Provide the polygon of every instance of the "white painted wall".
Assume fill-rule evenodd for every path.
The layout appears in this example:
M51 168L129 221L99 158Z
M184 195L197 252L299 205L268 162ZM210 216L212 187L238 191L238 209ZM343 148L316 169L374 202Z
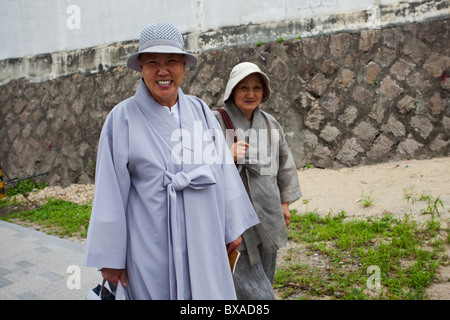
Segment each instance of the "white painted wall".
M142 28L149 23L157 21L171 21L184 33L198 34L228 26L237 26L251 24L259 24L325 17L333 14L365 11L370 5L381 5L404 2L418 2L422 0L259 0L126 0L0 0L0 60L98 46L115 42L137 39Z
M2 44L0 50L0 59L18 57L90 47L120 41L137 39L141 29L150 22L162 19L170 21L178 21L182 32L188 31L187 26L192 24L193 1L179 0L164 1L146 0L0 0L0 40ZM189 18L182 18L181 12L186 12Z

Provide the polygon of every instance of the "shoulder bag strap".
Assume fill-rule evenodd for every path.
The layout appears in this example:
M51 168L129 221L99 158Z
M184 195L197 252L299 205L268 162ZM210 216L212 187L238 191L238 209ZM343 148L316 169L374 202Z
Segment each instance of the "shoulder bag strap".
M216 109L221 115L224 121L225 125L227 129L232 129L234 134L234 132L235 128L228 114L224 109L221 108L217 109ZM237 142L237 138L235 134L234 137L234 142Z

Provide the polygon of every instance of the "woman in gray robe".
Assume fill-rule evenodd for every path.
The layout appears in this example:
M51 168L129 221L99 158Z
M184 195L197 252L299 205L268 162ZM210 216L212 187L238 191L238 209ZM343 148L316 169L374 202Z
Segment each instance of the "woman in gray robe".
M179 87L186 67L193 66L198 62L194 56L185 52L183 39L179 31L169 23L149 24L141 33L139 51L128 58L128 67L142 73L142 78L134 96L121 102L111 110L102 129L98 149L94 199L85 252L85 265L100 268L103 278L114 283L127 299L232 299L236 298L227 252L239 246L241 233L259 222L228 151L220 128L214 116L206 104L196 97L185 95Z
M242 244L238 250L242 252L233 277L238 299L274 299L273 287L277 250L285 246L287 241L287 227L290 222L289 204L299 199L301 194L296 167L282 128L275 118L260 109L259 105L267 101L270 96L270 83L268 77L253 63L244 62L235 66L232 71L226 87L224 98L225 104L222 109L213 112L218 120L224 133L244 185L261 223L244 232Z

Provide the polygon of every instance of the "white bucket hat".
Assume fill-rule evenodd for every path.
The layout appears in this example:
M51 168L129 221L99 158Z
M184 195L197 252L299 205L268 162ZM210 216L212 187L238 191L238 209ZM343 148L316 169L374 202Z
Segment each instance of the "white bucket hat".
M256 73L260 74L263 81L264 87L263 97L262 98L261 103L265 102L269 99L270 95L270 83L269 79L266 74L262 72L258 66L252 63L248 62L244 62L237 65L232 69L225 91L224 98L224 103L229 99L232 92L234 88L239 82L252 73Z
M192 54L186 52L184 46L184 40L179 30L172 24L168 22L159 22L147 25L142 31L139 40L139 47L138 51L130 56L127 61L127 67L137 71L141 71L139 63L139 55L142 53L169 53L182 54L186 56L186 67L191 67L197 65L197 58Z

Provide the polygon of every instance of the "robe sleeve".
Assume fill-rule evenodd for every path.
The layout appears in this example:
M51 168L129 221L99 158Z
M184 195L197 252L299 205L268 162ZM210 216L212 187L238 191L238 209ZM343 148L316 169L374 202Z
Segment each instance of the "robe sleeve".
M237 239L244 231L257 224L259 224L259 220L243 184L229 150L219 121L214 112L209 109L206 104L202 103L206 120L210 129L214 131L216 138L216 148L221 150L222 162L224 195L225 211L225 241L227 244Z
M244 231L260 223L252 204L249 199L246 191L242 183L242 181L234 164L232 164L224 164L223 167L224 174L225 212L225 240L227 244L233 241L245 232Z
M130 187L130 178L127 166L128 160L128 124L125 118L119 114L111 112L108 116L103 127L99 142L96 167L95 192L85 251L85 265L100 268L110 268L121 269L125 268L127 240L126 223L125 215Z
M277 177L277 181L280 192L281 203L287 202L291 203L297 200L302 196L298 179L297 170L292 154L286 140L284 132L280 124L279 129L279 135L280 139L279 150L279 167Z

